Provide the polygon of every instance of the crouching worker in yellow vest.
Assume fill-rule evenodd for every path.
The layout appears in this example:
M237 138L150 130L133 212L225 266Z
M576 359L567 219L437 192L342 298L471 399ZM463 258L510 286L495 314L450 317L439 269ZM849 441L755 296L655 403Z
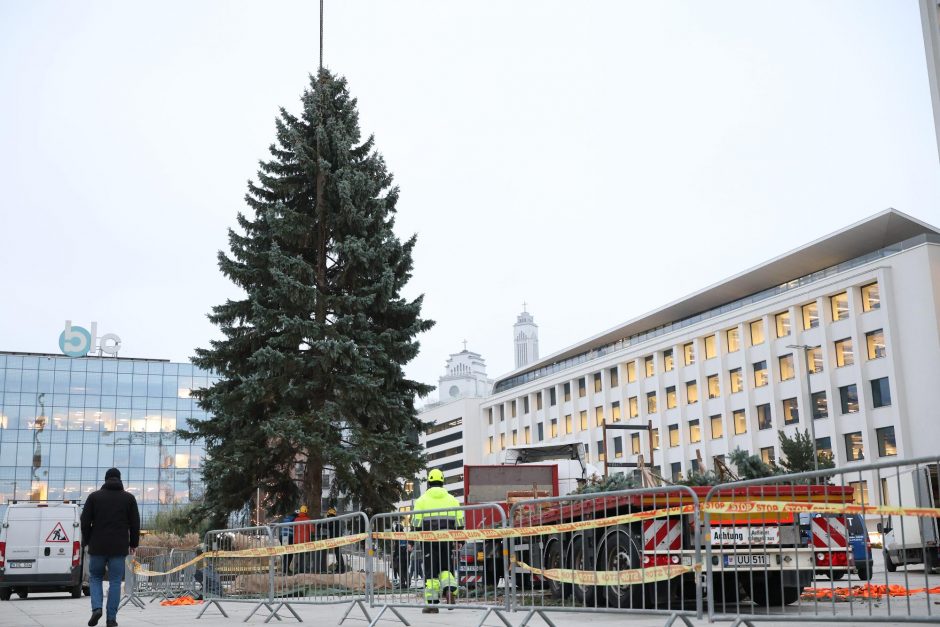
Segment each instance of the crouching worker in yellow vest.
M414 511L411 517L413 529L423 531L431 531L464 528L464 515L462 510L457 509L448 511L449 507L460 508L458 500L444 489L444 476L442 471L435 468L428 473L428 490L415 502ZM442 593L448 605L453 605L456 601L458 582L454 574L454 542L421 542L425 582L425 602L428 607L423 609L422 613L438 613L438 606Z

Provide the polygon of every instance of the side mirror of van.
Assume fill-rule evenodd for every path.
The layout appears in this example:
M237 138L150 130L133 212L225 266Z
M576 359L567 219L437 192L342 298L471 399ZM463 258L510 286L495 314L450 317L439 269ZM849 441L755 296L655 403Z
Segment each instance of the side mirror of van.
M876 526L878 532L883 534L884 532L884 527L882 523L880 522L878 522Z

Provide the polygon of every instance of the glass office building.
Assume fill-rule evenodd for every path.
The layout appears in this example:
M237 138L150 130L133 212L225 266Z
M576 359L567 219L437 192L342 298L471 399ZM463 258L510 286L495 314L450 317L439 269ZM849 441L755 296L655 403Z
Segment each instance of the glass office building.
M83 499L101 485L107 468L120 468L125 488L136 496L145 523L159 511L200 499L203 490L200 469L205 447L179 438L175 429L186 426L188 418L202 419L206 416L191 397L191 390L214 382L210 374L191 365L160 360L93 356L74 358L51 354L0 352L0 507L13 499Z

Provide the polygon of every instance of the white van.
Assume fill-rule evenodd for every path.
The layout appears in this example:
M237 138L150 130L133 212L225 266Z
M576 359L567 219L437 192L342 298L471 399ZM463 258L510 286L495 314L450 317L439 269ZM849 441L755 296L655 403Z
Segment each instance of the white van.
M14 591L21 598L26 598L29 592L45 592L68 591L75 599L82 595L82 550L80 520L81 506L75 501L11 501L6 510L0 530L0 601L9 600Z

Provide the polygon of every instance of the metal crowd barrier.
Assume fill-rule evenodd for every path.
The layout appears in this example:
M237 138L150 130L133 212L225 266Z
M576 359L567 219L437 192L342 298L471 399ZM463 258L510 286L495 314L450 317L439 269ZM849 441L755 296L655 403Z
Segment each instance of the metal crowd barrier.
M886 622L940 622L940 579L930 574L939 564L937 506L940 502L937 471L939 458L920 458L779 476L720 485L711 488L702 503L706 543L705 563L709 621L733 620L733 627L764 621ZM884 531L884 552L872 553L869 532Z
M406 625L410 624L396 609L408 607L436 613L453 610L483 610L478 626L494 614L508 627L512 627L505 614L510 610L509 566L506 557L509 543L505 537L482 539L487 529L505 533L507 520L505 510L497 504L463 506L420 512L421 522L416 521L415 512L395 512L376 515L370 520L373 552L371 606L381 608L369 625L373 627L388 610ZM433 541L438 530L445 533L443 541ZM460 527L481 532L459 533ZM445 535L454 531L456 538Z
M119 608L130 603L141 609L145 608L144 598L151 597L151 601L159 596L161 589L159 582L161 578L140 575L135 572L135 563L141 564L143 568L159 572L164 565L164 556L168 554L170 549L163 547L147 547L138 547L134 556L129 555L125 561L124 593L120 602ZM87 554L83 573L84 585L88 585L88 575L87 571L88 557Z
M510 542L512 561L512 609L526 612L521 627L538 615L550 626L549 612L614 612L628 614L663 614L668 616L667 625L679 620L690 626L689 617L702 617L702 592L700 584L701 547L698 524L693 524L699 511L697 494L688 487L668 487L531 499L513 504L509 513L510 525L521 533Z
M343 624L353 607L359 607L367 619L371 620L366 606L373 581L371 576L369 554L369 521L365 514L358 512L312 520L270 525L273 536L281 539L282 546L289 537L294 545L323 541L334 546L281 555L275 559L270 598L275 606L268 621L282 610L287 610L299 621L299 617L292 606L304 604L350 604L339 624Z

